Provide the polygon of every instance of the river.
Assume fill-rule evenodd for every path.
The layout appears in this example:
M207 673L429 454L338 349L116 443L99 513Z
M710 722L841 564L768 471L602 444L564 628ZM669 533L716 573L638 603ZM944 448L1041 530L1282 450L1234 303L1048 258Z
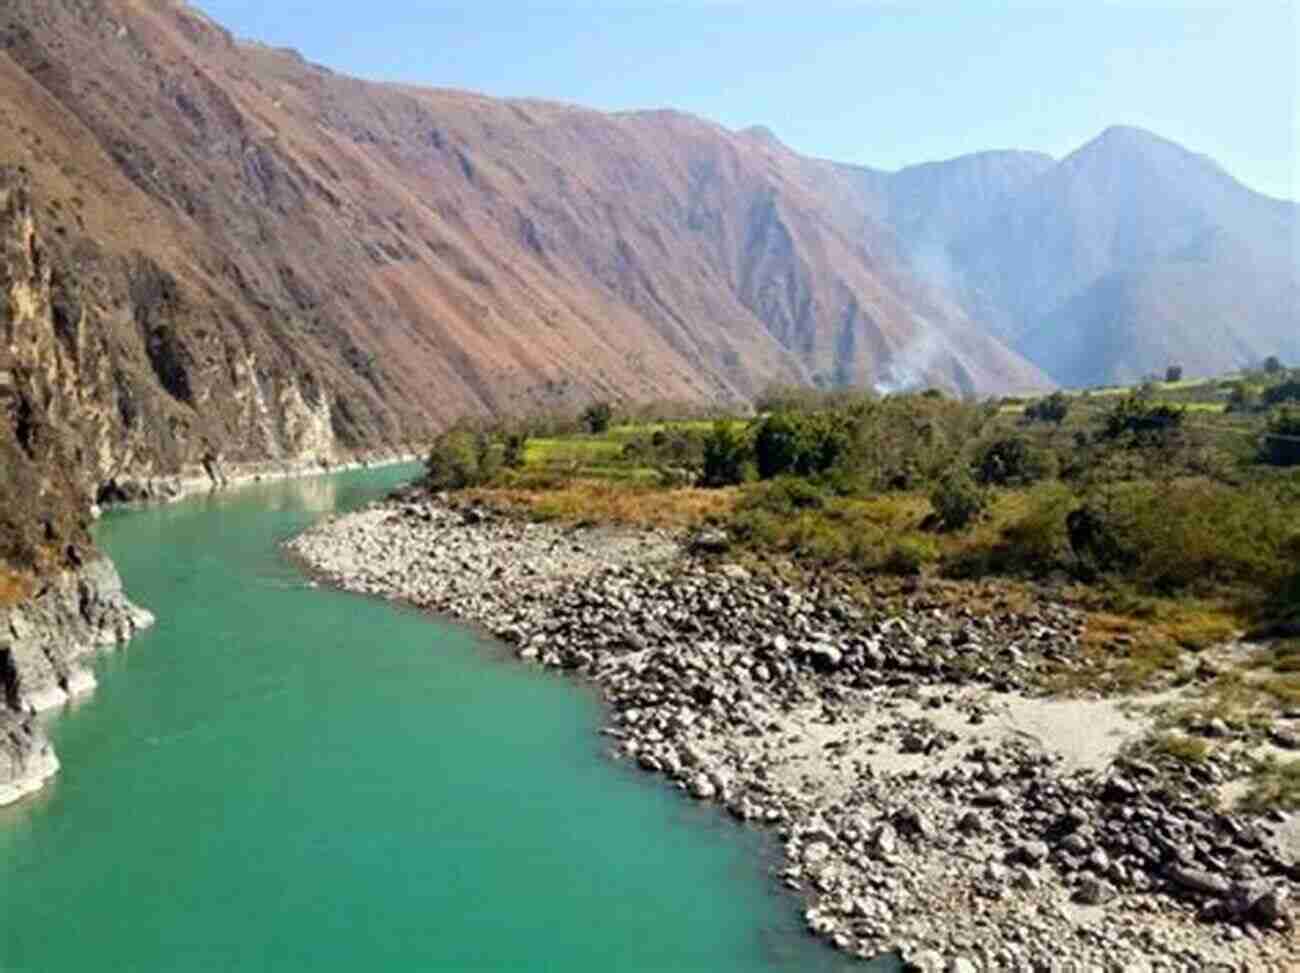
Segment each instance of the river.
M805 935L794 899L777 895L767 869L772 849L761 836L603 756L596 698L572 683L513 663L468 630L380 602L310 587L279 551L279 543L324 514L358 507L414 473L409 466L258 485L170 506L110 514L97 530L135 601L158 614L158 626L97 663L98 692L52 720L51 731L64 770L44 793L0 812L0 970L10 973L205 971L673 971L862 970Z

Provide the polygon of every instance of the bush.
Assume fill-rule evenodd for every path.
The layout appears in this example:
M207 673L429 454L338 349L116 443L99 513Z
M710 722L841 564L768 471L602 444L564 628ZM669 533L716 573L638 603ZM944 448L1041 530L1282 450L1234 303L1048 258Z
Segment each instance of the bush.
M1165 380L1168 383L1174 383L1179 382L1183 379L1184 371L1183 367L1179 365L1171 365L1166 369Z
M1266 373L1273 374L1279 374L1283 369L1282 362L1278 356L1274 355L1266 358L1263 363L1263 369Z
M933 545L918 538L900 538L895 543L879 566L881 571L888 574L907 576L919 575L926 565L938 559L938 554Z
M718 487L741 484L746 478L746 469L750 461L750 446L742 432L738 431L733 423L726 420L718 420L705 438L701 484L706 487Z
M1274 385L1264 390L1261 398L1264 405L1268 407L1293 402L1300 403L1300 379L1293 379Z
M1055 474L1055 455L1037 447L1021 436L1010 436L989 442L980 451L975 462L975 478L980 484L1003 486L1029 485L1051 477Z
M1068 415L1070 410L1069 400L1063 393L1058 391L1044 398L1031 403L1024 408L1024 416L1028 421L1049 422L1060 425Z
M849 444L846 428L842 418L834 413L802 414L783 412L768 416L760 422L754 437L754 457L760 479L769 479L788 474L811 476L827 471L847 452Z
M1024 513L1007 524L1002 531L1003 544L1016 553L1016 559L1021 567L1044 569L1057 565L1061 561L1067 546L1066 518L1074 500L1073 492L1061 484L1042 484L1029 493Z
M1243 382L1238 382L1231 385L1225 411L1232 413L1237 412L1250 412L1259 406L1259 398L1257 392L1249 385Z
M582 414L582 422L591 434L598 435L605 433L612 423L613 411L612 405L606 401L591 403Z
M825 491L807 480L791 477L782 477L767 483L753 486L747 490L739 506L740 511L756 510L785 515L807 510L820 510L826 507L829 499Z
M1204 480L1178 480L1167 484L1134 483L1111 489L1106 498L1086 508L1103 528L1098 535L1109 547L1098 568L1123 572L1147 591L1165 594L1191 589L1209 591L1220 585L1248 585L1272 590L1295 569L1290 546L1295 533L1294 512L1278 491L1269 485L1231 486Z
M930 501L942 528L949 531L961 530L973 523L987 508L988 500L986 495L964 470L953 470L943 477L930 495Z
M1270 420L1267 431L1264 435L1259 457L1262 462L1276 466L1287 467L1300 465L1300 410L1285 408Z
M437 438L426 459L425 485L434 490L457 490L486 483L496 475L500 466L492 438L487 432L463 427L454 427Z
M503 464L510 469L520 469L524 467L525 463L528 436L526 432L518 431L511 431L504 435Z
M1168 441L1181 429L1186 413L1183 409L1163 403L1155 403L1149 400L1149 395L1140 392L1129 395L1116 404L1105 417L1101 438L1112 441L1129 437L1137 445L1161 444Z

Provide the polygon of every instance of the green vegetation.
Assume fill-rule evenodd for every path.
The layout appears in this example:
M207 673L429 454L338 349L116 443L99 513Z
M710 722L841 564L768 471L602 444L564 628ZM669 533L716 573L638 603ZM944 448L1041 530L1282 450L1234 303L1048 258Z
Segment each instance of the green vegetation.
M535 516L569 521L712 526L727 529L742 554L804 570L835 569L838 577L862 582L923 573L946 585L1048 583L1091 613L1087 658L1068 679L1131 689L1174 674L1190 654L1244 630L1300 634L1300 480L1293 460L1300 418L1290 406L1262 407L1297 377L1283 371L1244 373L1224 379L1184 379L1020 400L974 403L926 393L878 398L860 392L775 389L760 398L758 416L619 419L611 407L609 424L597 434L590 413L492 429L460 425L440 439L430 455L430 482L442 489L476 486L498 501L528 508ZM1251 682L1260 699L1300 699L1300 665L1287 653ZM1258 406L1228 409L1233 397Z
M601 435L609 429L613 416L613 409L611 403L604 401L600 401L592 404L585 410L582 416L583 423L593 435Z

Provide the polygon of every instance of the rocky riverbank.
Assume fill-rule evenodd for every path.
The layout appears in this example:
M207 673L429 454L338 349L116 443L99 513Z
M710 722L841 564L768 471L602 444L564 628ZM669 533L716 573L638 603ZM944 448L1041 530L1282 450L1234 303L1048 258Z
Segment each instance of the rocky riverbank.
M225 464L214 457L201 466L168 475L150 477L130 476L110 479L101 484L97 492L95 510L107 506L136 503L173 503L192 495L228 489L253 483L346 472L359 469L418 461L420 457L414 453L398 451L381 451L353 456L347 459L307 458L271 460L258 463Z
M11 803L37 790L58 771L58 759L38 723L38 714L65 704L70 698L91 692L95 685L94 674L83 664L97 649L119 645L153 623L153 615L128 601L113 562L101 557L49 580L36 596L12 608L0 610L0 683L5 694L0 709L0 805Z
M1251 817L1212 809L1205 796L1232 772L1214 761L1198 768L1137 753L1149 720L1114 702L1047 699L1038 692L1043 671L1073 664L1084 620L1070 608L1049 603L987 615L929 600L922 586L902 609L873 609L827 586L792 587L717 557L722 538L683 539L666 532L560 528L413 495L327 522L290 542L289 549L319 574L347 589L397 599L481 626L513 647L521 659L591 680L607 700L613 751L702 801L716 802L739 821L775 830L785 847L778 880L804 900L809 929L843 950L866 958L897 950L918 970L1293 970L1300 963L1289 901L1299 879L1290 816Z

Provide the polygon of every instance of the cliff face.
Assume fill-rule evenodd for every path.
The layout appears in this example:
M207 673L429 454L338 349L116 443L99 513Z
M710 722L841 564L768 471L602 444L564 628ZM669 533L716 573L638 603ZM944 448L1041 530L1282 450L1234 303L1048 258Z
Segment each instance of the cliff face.
M1042 373L972 326L955 304L908 271L894 237L853 192L823 182L815 166L759 132L736 133L672 111L611 115L560 105L361 82L309 64L293 53L240 43L200 13L170 0L10 0L0 16L0 254L0 565L39 577L72 564L86 545L85 510L93 499L135 496L131 483L181 476L220 478L231 464L328 461L421 440L455 414L575 406L593 397L743 400L773 380L822 384L931 383L970 393L1042 385Z
M127 601L116 571L108 560L100 557L78 569L60 572L43 583L39 592L19 605L0 610L0 737L0 806L39 788L58 768L58 760L36 721L37 713L61 705L71 697L89 692L95 685L93 676L81 662L100 647L118 645L154 621L150 614Z
M44 232L28 173L13 168L0 170L0 470L0 560L11 572L44 576L88 559L89 504L104 493L113 499L123 483L170 475L218 478L228 463L258 460L335 460L372 432L379 446L385 445L384 428L373 429L342 404L339 396L262 335L214 320L210 309L197 305L172 274L145 255L116 256L97 246L92 238L64 232Z

